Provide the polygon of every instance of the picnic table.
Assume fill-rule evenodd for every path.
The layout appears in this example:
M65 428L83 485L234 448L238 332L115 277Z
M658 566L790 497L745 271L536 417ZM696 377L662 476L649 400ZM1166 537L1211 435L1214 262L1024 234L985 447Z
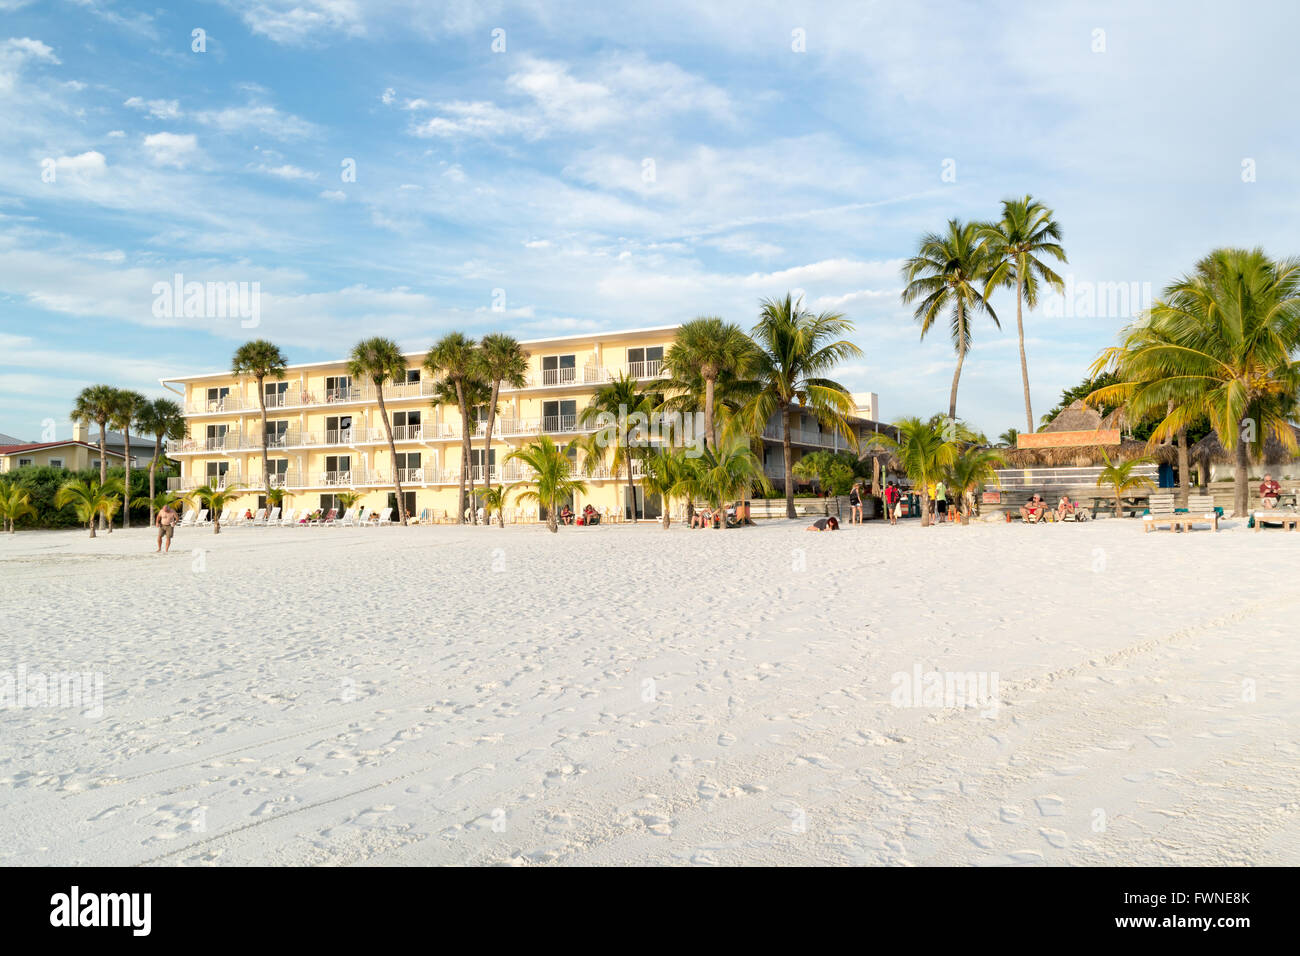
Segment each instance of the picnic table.
M1121 515L1125 510L1132 511L1135 517L1139 512L1147 509L1149 505L1150 495L1121 496ZM1115 501L1114 495L1092 496L1092 517L1096 517L1099 510L1106 510L1113 513Z

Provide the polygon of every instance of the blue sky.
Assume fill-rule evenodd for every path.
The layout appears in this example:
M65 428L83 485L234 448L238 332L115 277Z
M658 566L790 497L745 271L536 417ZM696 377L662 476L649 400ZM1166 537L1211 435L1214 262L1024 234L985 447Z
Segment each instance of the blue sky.
M79 388L99 380L159 395L158 377L225 368L236 345L255 334L279 342L293 362L338 357L363 335L386 334L420 350L448 331L508 330L521 338L673 323L711 313L750 327L762 297L803 289L810 307L846 312L865 355L839 375L852 389L877 391L887 419L945 409L954 357L939 331L923 342L899 297L899 261L949 218L992 218L1002 197L1030 192L1056 209L1075 284L1147 283L1156 291L1215 245L1261 245L1276 256L1299 253L1300 156L1292 111L1300 86L1293 64L1294 4L1251 4L1248 16L1222 4L676 3L536 3L283 0L157 5L94 0L0 1L0 432L36 439L46 419L62 423ZM1109 308L1040 308L1026 319L1035 413L1046 411L1130 317L1119 301ZM1012 303L995 297L1003 330L981 323L963 374L958 413L992 435L1024 422ZM153 286L179 272L189 281L261 283L261 327L249 331L236 319L155 316ZM192 50L194 29L205 30L205 52Z

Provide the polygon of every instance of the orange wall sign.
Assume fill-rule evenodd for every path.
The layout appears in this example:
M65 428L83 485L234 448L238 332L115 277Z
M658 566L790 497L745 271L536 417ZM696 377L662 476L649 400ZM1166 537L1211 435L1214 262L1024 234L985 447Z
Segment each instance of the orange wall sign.
M1018 434L1017 439L1017 449L1035 449L1108 445L1119 445L1121 441L1119 429L1099 429L1095 430L1045 432L1030 434Z

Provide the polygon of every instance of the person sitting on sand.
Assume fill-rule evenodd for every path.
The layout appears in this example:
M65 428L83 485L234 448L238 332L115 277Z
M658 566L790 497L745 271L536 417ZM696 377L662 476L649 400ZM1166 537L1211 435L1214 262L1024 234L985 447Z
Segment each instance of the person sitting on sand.
M839 528L839 520L834 516L828 516L830 517L820 518L813 522L806 530L809 531L837 531Z
M1063 520L1069 515L1074 514L1077 509L1077 505L1067 496L1062 496L1059 501L1056 510L1056 514L1057 520Z
M696 510L692 518L691 528L706 528L711 526L713 518L711 510L707 508Z
M254 517L251 509L246 509L243 518L244 521L250 521Z
M1263 481L1260 486L1260 496L1263 507L1267 509L1272 509L1277 507L1281 490L1280 484L1272 478L1271 474L1265 473Z
M599 524L600 519L600 515L589 502L583 509L583 521L584 525L589 526Z

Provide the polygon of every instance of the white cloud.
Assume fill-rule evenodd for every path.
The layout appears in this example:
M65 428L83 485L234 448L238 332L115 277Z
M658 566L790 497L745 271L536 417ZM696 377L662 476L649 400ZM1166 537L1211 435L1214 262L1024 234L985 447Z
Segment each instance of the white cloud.
M62 171L77 174L95 174L102 173L106 167L106 160L103 154L96 151L90 151L74 156L62 156L55 160L56 171Z
M263 166L257 167L261 172L287 180L304 180L313 181L318 178L318 173L301 169L290 164L286 164L276 167L269 167Z
M122 130L110 130L106 135L110 138L124 138L127 134Z
M402 108L408 111L412 111L428 109L430 105L428 101L422 98L418 98L407 101Z
M22 60L39 60L55 64L62 62L53 54L53 49L42 41L25 37L20 38L8 38L0 49L7 55Z
M272 106L264 104L249 104L244 106L205 111L195 114L199 121L227 133L255 131L283 140L299 139L313 135L318 131L315 125L297 116L285 113Z
M167 132L161 132L146 136L143 141L145 147L151 154L154 164L182 168L198 155L197 141L195 134L178 134Z
M444 115L431 118L413 128L412 133L423 138L450 138L464 136L493 137L517 133L531 135L537 131L536 123L532 119L509 112L488 101L453 101L438 105Z
M318 194L321 198L334 202L342 202L346 200L346 193L341 190L326 190Z
M394 102L396 94L395 89L391 87L387 87L380 96L382 102L386 105L390 105Z
M158 99L146 101L136 95L125 100L124 105L130 108L146 112L153 118L165 120L171 120L179 118L181 114L178 101Z

